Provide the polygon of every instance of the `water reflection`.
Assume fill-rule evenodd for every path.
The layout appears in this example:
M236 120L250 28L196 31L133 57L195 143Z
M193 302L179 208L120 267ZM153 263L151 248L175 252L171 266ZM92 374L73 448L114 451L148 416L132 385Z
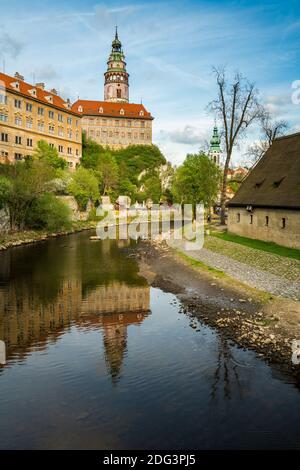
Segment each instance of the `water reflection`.
M91 243L85 235L61 240L59 246L57 240L39 246L7 251L2 258L0 273L0 361L2 365L11 360L23 360L36 346L40 351L47 348L49 342L55 342L70 325L74 324L80 327L98 329L103 332L103 337L107 366L114 382L118 379L127 345L127 327L132 324L140 324L149 313L150 290L145 280L138 275L138 268L134 261L126 261L119 248L124 246L124 242Z

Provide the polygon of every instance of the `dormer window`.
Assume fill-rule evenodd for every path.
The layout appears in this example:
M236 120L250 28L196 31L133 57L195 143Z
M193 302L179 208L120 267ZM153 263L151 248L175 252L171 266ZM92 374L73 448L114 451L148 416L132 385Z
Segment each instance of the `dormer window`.
M20 85L19 82L14 82L10 84L12 85L12 87L18 90L20 89Z
M53 103L53 97L50 95L49 95L45 97L48 102Z
M78 108L78 112L81 112L79 113L83 112L83 107L80 105Z
M120 111L120 115L124 115L124 110L122 108Z
M142 116L144 116L144 112L142 111L140 111L139 115Z
M103 108L101 106L99 109L99 113L103 114L101 113L103 113Z
M30 89L29 92L32 96L36 97L37 93L36 89Z

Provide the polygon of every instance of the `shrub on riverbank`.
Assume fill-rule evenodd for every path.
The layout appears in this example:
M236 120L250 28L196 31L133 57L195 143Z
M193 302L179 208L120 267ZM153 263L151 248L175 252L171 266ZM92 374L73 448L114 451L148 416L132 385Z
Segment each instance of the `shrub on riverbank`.
M67 205L50 193L46 193L35 201L27 218L26 223L26 227L38 230L46 230L52 232L63 230L70 230L72 226L71 217L71 211Z

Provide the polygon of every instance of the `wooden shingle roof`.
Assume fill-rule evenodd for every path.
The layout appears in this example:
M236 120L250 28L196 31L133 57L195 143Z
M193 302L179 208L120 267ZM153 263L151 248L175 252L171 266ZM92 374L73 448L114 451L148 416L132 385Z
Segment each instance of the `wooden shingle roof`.
M236 194L228 204L229 207L242 207L246 206L294 209L300 209L300 133L297 133L276 139L264 155L258 162L246 178Z

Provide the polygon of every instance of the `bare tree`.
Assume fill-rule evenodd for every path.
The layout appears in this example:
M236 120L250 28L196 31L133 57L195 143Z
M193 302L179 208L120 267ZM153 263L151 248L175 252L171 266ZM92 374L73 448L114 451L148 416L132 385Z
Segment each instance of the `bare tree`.
M272 144L274 140L278 137L285 135L289 128L287 121L283 120L273 120L269 112L264 112L261 118L261 137L259 141L249 146L247 150L246 155L252 165L256 163L264 154Z
M222 133L225 145L225 161L221 189L221 224L225 224L225 214L226 194L228 171L232 156L233 150L250 125L261 118L263 111L258 99L258 93L254 85L239 73L236 73L233 82L229 84L226 78L225 70L214 68L213 70L216 78L218 90L218 98L210 103L210 108L218 117L222 123L223 131Z

